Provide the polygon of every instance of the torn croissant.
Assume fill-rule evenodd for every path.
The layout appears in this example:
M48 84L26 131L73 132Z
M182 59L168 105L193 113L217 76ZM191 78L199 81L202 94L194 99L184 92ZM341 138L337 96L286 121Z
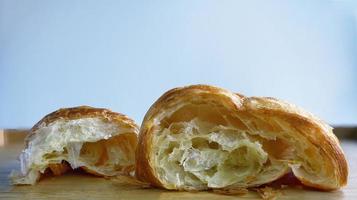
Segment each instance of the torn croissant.
M21 167L21 171L14 171L9 175L13 184L35 184L44 173L50 171L54 175L60 175L70 170L81 168L88 173L100 176L113 176L127 174L134 171L135 161L135 152L137 144L137 140L138 128L134 121L124 115L105 109L82 106L81 107L67 108L58 110L46 116L33 127L30 132L25 141L25 148L19 156Z
M304 185L324 190L334 190L346 185L348 172L348 168L346 160L338 140L332 132L332 128L311 114L291 104L272 98L247 97L216 87L204 85L195 85L186 87L173 89L167 92L157 100L147 113L142 124L139 136L139 143L136 156L136 175L139 180L148 182L155 186L172 190L202 190L226 188L233 189L238 189L254 187L270 183L289 173L293 173Z

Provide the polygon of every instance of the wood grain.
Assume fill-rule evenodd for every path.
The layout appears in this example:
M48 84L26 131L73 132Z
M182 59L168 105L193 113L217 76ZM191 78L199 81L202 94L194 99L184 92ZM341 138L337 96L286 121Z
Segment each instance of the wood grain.
M114 181L109 180L77 172L68 173L62 176L54 177L47 177L43 179L35 186L10 186L8 176L12 169L19 169L19 163L16 159L23 147L23 140L26 134L26 130L9 130L4 131L0 130L0 199L57 199L125 199L140 200L167 199L171 200L194 199L210 200L221 199L260 199L256 192L251 192L242 196L229 196L205 192L194 193L184 192L174 192L157 189L142 189L134 187L125 186ZM296 199L300 200L305 199L357 199L357 141L351 140L342 140L342 146L347 156L349 162L350 172L348 185L341 190L330 192L324 192L291 188L280 190L281 194L277 199Z

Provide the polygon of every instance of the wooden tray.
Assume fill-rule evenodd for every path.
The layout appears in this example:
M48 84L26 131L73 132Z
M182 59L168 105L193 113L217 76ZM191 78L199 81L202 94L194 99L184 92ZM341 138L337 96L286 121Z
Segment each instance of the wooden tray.
M29 199L33 200L50 199L82 199L86 200L93 199L127 199L136 200L167 199L176 200L199 199L208 200L221 199L260 199L259 194L252 192L242 196L229 196L216 194L209 192L189 193L191 192L175 192L157 189L142 189L120 185L112 181L81 173L75 172L56 177L49 177L42 180L35 186L13 186L9 185L8 176L12 169L19 169L19 163L16 159L23 147L23 140L27 132L26 130L0 130L0 199ZM350 167L349 183L346 187L340 190L331 192L324 192L309 190L305 190L292 188L280 190L281 195L278 196L278 199L296 199L300 200L307 199L346 199L357 200L357 141L353 140L342 140L342 146L347 156Z

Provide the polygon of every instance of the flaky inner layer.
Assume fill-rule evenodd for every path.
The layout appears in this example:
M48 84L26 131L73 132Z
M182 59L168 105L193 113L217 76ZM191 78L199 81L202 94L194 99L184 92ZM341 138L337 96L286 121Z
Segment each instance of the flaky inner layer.
M175 110L170 116L166 116L160 119L160 124L155 130L153 138L154 149L151 155L153 164L160 180L170 189L188 189L192 188L199 189L231 187L251 187L271 182L289 172L291 167L301 168L310 173L320 173L321 169L318 165L322 163L311 163L304 159L306 152L313 156L318 156L318 149L307 148L306 140L294 138L285 133L285 128L277 121L275 127L264 128L261 119L246 115L236 116L231 115L224 107L213 104L187 104Z
M117 123L105 121L98 118L85 118L73 120L58 120L52 123L42 125L31 137L26 149L20 154L21 172L14 171L11 175L14 184L34 184L45 171L49 168L54 174L58 175L72 169L81 168L93 174L109 176L128 172L133 169L135 160L136 134L131 130L124 127L120 127Z
M64 151L60 152L54 152L46 154L43 157L49 165L54 164L63 164L63 160L69 162L71 169L73 169L80 167L84 168L85 170L95 174L107 176L112 176L123 173L129 173L133 168L135 157L135 152L133 147L135 143L135 137L131 134L120 134L122 135L115 136L109 139L103 139L96 142L91 142L79 143L73 144L64 148ZM49 169L57 175L52 168Z

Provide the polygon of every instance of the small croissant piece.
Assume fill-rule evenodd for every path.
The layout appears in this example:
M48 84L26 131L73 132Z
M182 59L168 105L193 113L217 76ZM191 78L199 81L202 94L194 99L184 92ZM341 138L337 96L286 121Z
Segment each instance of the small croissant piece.
M25 148L20 155L21 171L13 171L10 175L12 183L16 185L20 185L35 184L48 169L55 175L60 175L69 170L80 168L89 173L99 176L108 177L132 173L135 167L135 153L137 142L138 127L133 120L124 115L106 109L83 106L78 107L60 109L46 116L35 125L31 130L25 141Z

